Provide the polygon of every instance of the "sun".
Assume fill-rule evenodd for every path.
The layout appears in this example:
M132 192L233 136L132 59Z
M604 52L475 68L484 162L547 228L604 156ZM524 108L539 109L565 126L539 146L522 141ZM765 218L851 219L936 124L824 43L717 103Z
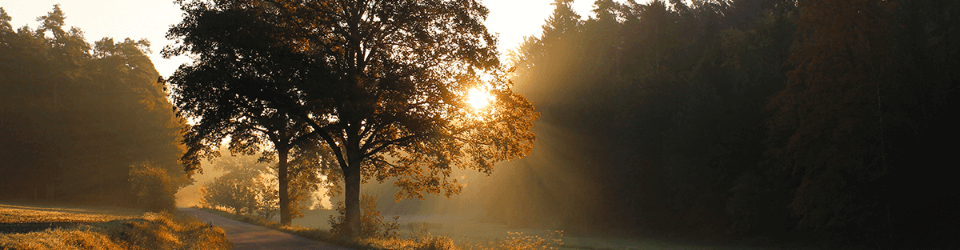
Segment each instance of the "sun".
M481 109L487 106L494 98L488 92L481 90L477 88L471 88L468 93L468 103L475 109Z

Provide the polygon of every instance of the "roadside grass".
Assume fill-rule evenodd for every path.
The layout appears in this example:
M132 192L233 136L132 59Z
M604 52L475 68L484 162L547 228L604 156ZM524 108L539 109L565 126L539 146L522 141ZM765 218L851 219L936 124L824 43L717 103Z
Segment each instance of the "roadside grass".
M44 206L0 204L0 249L178 249L230 249L232 245L226 240L222 229L208 225L191 217L176 213L140 213L134 210L99 208Z
M452 249L473 250L504 249L511 250L544 249L621 250L648 250L670 249L713 250L761 250L784 249L802 249L803 245L765 246L756 244L691 242L676 239L629 237L613 237L574 235L566 235L561 232L538 228L510 228L492 223L480 223L475 221L461 220L443 217L405 217L400 220L399 237L390 239L359 239L353 240L340 238L328 231L329 227L321 218L335 212L309 212L314 218L295 219L293 224L306 225L310 228L296 226L284 227L275 221L266 221L259 217L239 216L223 211L204 208L200 208L232 219L275 229L319 241L356 249L441 249L448 250Z
M482 242L456 242L448 236L436 236L426 233L415 235L411 237L351 239L338 236L326 230L293 226L283 226L276 222L266 221L261 218L234 214L220 210L197 207L200 209L242 222L258 225L282 231L307 238L332 244L355 249L384 250L388 249L405 250L496 250L500 249L507 250L536 250L559 249L563 245L561 231L557 231L552 234L544 236L528 235L518 232L511 232L507 238L489 240Z

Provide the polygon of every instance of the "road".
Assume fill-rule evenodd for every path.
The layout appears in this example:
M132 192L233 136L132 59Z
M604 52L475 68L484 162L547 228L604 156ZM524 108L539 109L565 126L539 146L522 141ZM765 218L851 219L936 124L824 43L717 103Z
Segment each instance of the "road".
M237 221L194 208L180 208L185 214L192 215L201 221L210 223L223 229L228 240L233 243L233 249L238 250L270 250L293 249L347 250L352 249L320 242L272 229Z

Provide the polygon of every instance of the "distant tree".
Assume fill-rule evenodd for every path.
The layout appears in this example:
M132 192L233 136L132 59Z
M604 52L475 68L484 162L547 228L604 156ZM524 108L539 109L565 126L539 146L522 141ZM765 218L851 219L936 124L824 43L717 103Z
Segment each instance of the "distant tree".
M571 4L573 0L557 0L552 3L556 8L543 26L543 34L539 37L525 37L525 41L521 45L513 54L513 65L515 72L512 80L517 82L519 87L525 87L526 83L534 80L553 83L554 87L534 92L528 94L531 99L538 101L538 107L550 109L554 108L585 87L576 83L583 79L570 77L575 74L558 74L546 72L578 72L578 61L583 55L583 49L581 29L582 22L580 15L573 11Z
M12 27L9 22L12 20L12 16L11 18L1 6L0 9L0 32L13 32Z
M262 193L259 185L256 185L260 172L252 168L240 168L228 172L224 175L216 178L200 188L201 199L201 203L206 206L215 207L224 207L233 210L234 214L240 215L242 213L254 213L260 210L257 205L262 203L258 201L258 193ZM266 200L273 197L268 196Z
M167 173L165 169L157 166L153 163L149 162L143 162L134 164L129 167L130 182L137 197L137 203L141 208L153 211L171 211L175 209L175 195L178 188L175 183L172 177Z
M267 165L265 160L256 156L242 155L231 155L217 158L212 161L214 169L225 171L225 174L208 183L201 187L202 203L207 206L228 208L239 214L255 214L267 219L279 213L279 196L277 172L276 165ZM315 179L320 174L315 161L308 165L296 160L291 162L291 167L298 175L293 175L290 181L291 217L302 217L301 212L309 206L308 200L318 190L320 181ZM293 159L302 159L307 158L300 154ZM221 148L222 153L230 150L227 148Z
M497 162L519 158L529 153L534 137L529 130L537 115L528 101L510 90L511 84L496 76L499 65L494 38L481 23L489 12L480 3L470 0L428 2L360 1L317 2L287 1L185 2L181 5L188 14L183 23L171 29L169 36L180 40L183 44L167 49L168 54L196 53L201 60L194 65L182 67L172 79L178 107L186 116L207 118L201 110L223 110L257 107L287 115L293 123L305 122L309 127L305 132L317 135L332 152L342 174L346 205L345 221L348 235L357 236L360 232L360 183L370 179L381 181L394 177L401 190L397 197L422 197L422 192L451 195L458 193L461 186L450 175L452 166L490 173ZM481 111L470 109L466 95L471 87L489 91L496 100ZM192 79L184 78L190 72L218 69L207 62L229 63L239 70ZM209 28L226 20L243 22L235 32L210 32ZM254 34L241 42L248 47L233 47L227 37L247 33ZM202 102L193 95L209 95L230 97L219 101ZM231 130L204 124L210 133L223 133ZM493 74L494 81L481 81L481 74ZM253 80L245 81L235 80L238 76ZM239 120L224 118L224 123ZM242 87L256 86L248 91Z

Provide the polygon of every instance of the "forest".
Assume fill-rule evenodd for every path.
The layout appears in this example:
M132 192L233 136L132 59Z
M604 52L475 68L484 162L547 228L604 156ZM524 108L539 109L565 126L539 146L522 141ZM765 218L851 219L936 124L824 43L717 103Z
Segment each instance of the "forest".
M960 5L954 1L807 0L655 1L643 4L598 0L588 19L570 9L571 0L558 0L539 37L529 37L509 58L516 90L526 95L543 115L540 122L563 136L549 138L538 130L542 144L562 144L576 164L558 164L550 171L583 177L586 184L559 188L585 199L564 199L549 182L557 175L536 170L536 162L502 170L515 173L516 184L501 192L503 203L516 204L519 211L487 210L506 220L540 223L558 218L568 230L583 229L697 239L742 238L831 242L877 246L928 247L957 246L959 197L948 171L958 133L951 121L958 113L958 78L960 63L957 17Z
M767 246L787 243L825 247L951 248L960 246L960 193L948 173L960 134L951 120L960 115L960 2L947 0L595 0L592 13L577 13L571 7L573 0L556 0L541 32L496 61L494 40L477 27L450 27L465 34L444 37L444 30L428 30L412 38L392 38L384 43L455 41L462 44L371 57L374 73L355 75L356 57L340 61L354 43L350 36L310 40L329 26L290 27L291 20L259 16L246 20L245 12L220 11L216 21L199 18L216 7L183 4L189 17L167 35L181 43L163 53L204 55L172 76L160 76L145 53L147 41L104 39L88 44L78 28L65 30L59 8L40 18L42 26L14 29L0 8L0 199L44 199L122 205L138 199L130 180L140 162L161 168L175 188L188 185L201 160L219 156L222 141L237 138L229 147L280 164L269 172L285 178L289 170L294 186L325 181L298 176L298 172L320 173L329 176L337 195L343 186L385 180L398 184L389 191L415 210L423 193L456 196L458 193L480 194L468 206L477 206L487 219L516 227L560 228L570 234L632 237L638 236L706 242L748 242ZM408 91L424 91L430 97L435 88L420 86L436 77L416 60L429 60L437 52L453 58L453 65L503 73L489 88L506 101L494 107L518 127L502 133L502 127L464 118L470 116L450 107L444 111L425 111L427 115L384 115L399 109L382 103L406 102ZM384 145L385 155L365 151L371 160L352 162L332 149L369 150L345 135L356 129L348 119L383 125L384 135L371 135L370 145ZM472 121L495 147L471 149L455 140L405 140L403 135L431 135L467 128ZM489 176L479 191L450 181L450 164ZM305 44L324 48L330 60L309 60L307 50L280 50ZM448 106L464 101L438 90L437 99L426 100ZM381 80L372 88L353 88L351 77ZM291 213L281 180L278 201L283 217ZM269 90L236 88L232 84L256 82ZM343 131L343 138L321 138L317 131ZM458 121L438 121L429 112L452 114ZM471 71L440 77L480 79ZM339 83L318 87L309 84L312 79ZM359 203L359 187L345 194ZM447 85L451 92L461 91L469 85ZM311 16L290 8L294 18ZM381 207L395 197L378 197ZM186 117L207 117L191 125Z
M180 131L185 122L176 116L162 85L157 82L158 74L147 55L148 41L127 39L120 41L104 38L91 44L86 41L81 29L64 27L65 14L58 6L46 15L38 18L41 24L38 28L22 27L14 30L10 23L11 17L0 9L0 139L0 191L0 199L40 199L115 205L138 204L138 195L133 190L136 165L162 169L170 188L186 186L190 180L177 161L185 149L180 143Z

